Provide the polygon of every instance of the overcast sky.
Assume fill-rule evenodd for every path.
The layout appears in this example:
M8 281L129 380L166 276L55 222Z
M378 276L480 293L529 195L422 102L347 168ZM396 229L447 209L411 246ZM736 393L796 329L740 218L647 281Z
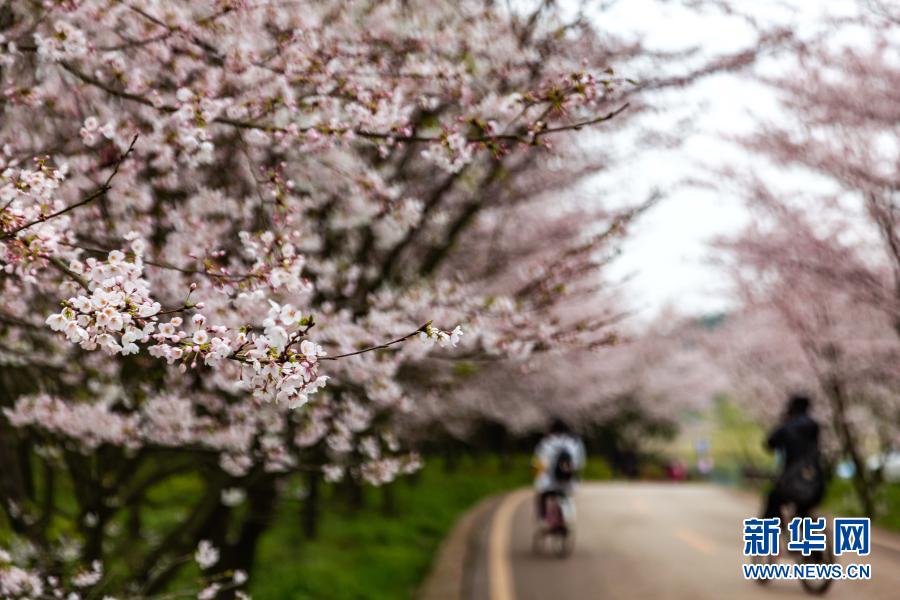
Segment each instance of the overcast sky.
M688 314L719 311L733 305L724 276L709 262L711 252L708 243L714 237L736 232L749 217L736 195L682 187L668 194L667 199L639 222L611 273L618 278L630 277L625 286L630 304L637 307L639 317L649 318L668 304ZM777 118L778 112L774 96L770 89L742 75L724 75L707 78L689 89L670 95L681 109L653 118L663 132L674 129L677 120L691 112L694 116L693 133L675 150L639 153L637 160L627 161L612 174L601 178L605 190L610 182L633 200L641 197L654 187L669 191L678 182L690 177L711 177L708 167L728 163L755 165L755 160L724 138L749 130L758 117ZM613 22L615 30L644 36L648 46L670 50L701 45L711 54L738 50L752 44L756 36L750 27L738 19L716 15L699 16L674 2L664 3L657 0L623 0L601 14L606 28ZM797 11L781 9L781 3L760 1L751 5L756 9L765 5L769 15L802 31L818 21L821 3L799 1ZM842 2L830 2L829 11ZM752 3L738 3L742 8Z

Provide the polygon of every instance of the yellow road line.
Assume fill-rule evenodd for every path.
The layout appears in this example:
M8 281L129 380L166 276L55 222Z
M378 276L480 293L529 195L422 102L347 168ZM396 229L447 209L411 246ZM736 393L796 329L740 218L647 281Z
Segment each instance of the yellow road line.
M713 546L713 544L698 534L686 529L679 529L674 532L675 537L676 537L683 541L696 550L704 554L711 555L715 553Z
M490 600L515 600L515 594L509 548L511 527L513 516L520 503L531 495L531 490L520 490L509 494L503 499L494 514L489 543L489 568Z

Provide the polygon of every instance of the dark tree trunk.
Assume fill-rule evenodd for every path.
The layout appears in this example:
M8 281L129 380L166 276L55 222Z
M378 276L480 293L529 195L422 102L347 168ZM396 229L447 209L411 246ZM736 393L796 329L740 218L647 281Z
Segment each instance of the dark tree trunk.
M181 565L179 561L169 561L163 569L158 568L165 560L192 553L200 539L212 539L214 533L219 532L219 536L223 535L227 528L227 511L220 501L221 486L208 481L208 487L204 495L198 502L189 516L180 524L174 527L157 547L145 556L142 565L135 573L135 578L142 586L142 592L147 595L159 594L177 573Z
M844 451L849 456L854 468L853 484L865 515L871 517L875 517L875 506L872 482L867 474L866 465L858 448L852 431L846 417L845 404L845 396L843 387L838 379L832 376L829 387L832 408L833 424L839 436Z
M26 526L24 522L9 510L13 502L19 506L23 506L28 496L28 484L26 480L26 473L23 468L22 454L15 438L13 430L0 419L0 465L4 465L0 470L0 498L4 498L3 510L7 512L7 516L13 530L19 533L23 533Z
M274 478L266 477L248 489L249 511L243 522L236 542L229 547L228 558L228 563L221 566L227 568L244 570L248 575L252 574L259 541L272 522L277 503L277 493Z
M365 493L362 483L351 477L345 477L339 488L341 497L345 503L346 507L354 511L362 509L365 505Z
M381 511L384 516L395 516L397 513L395 491L395 483L388 483L381 487Z
M449 441L445 448L444 455L444 470L448 473L452 473L456 471L459 465L459 454Z
M302 507L302 520L303 532L308 539L315 539L318 534L318 523L320 511L321 495L321 474L317 471L310 471L307 475L307 495Z

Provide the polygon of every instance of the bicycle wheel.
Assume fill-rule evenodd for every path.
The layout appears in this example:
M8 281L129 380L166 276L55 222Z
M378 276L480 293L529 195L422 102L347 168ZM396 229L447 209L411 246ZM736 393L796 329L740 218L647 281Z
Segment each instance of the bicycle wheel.
M826 549L823 551L814 551L809 556L801 558L801 562L805 564L834 564L837 560L833 552L832 543L829 536L826 540ZM801 579L801 585L807 593L814 595L821 595L827 592L835 580L828 578L821 579Z
M566 558L572 553L574 546L574 532L568 529L562 529L556 533L557 541L558 545L556 549L557 550L556 554L558 558Z

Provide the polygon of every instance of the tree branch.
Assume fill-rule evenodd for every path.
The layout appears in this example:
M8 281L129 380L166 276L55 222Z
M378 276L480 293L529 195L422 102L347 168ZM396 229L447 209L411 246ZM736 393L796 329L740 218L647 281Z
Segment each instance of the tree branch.
M38 224L48 221L89 203L105 195L111 188L111 182L118 173L121 165L131 153L139 136L135 135L125 153L122 154L115 164L112 171L100 188L83 199L53 213L41 217L33 221L24 224L8 232L4 233L0 239L9 239L14 237L20 232Z
M535 145L541 136L567 131L575 131L610 120L628 108L630 104L626 103L613 111L595 118L560 126L545 128L531 135L526 132L518 133L475 136L466 138L469 143L487 143L501 141L518 142ZM349 127L322 129L321 125L295 128L294 132L302 133L316 131L332 135L342 135L350 133L366 139L408 143L428 143L441 141L441 136L405 135L394 132L378 132ZM99 80L78 70L69 62L60 63L65 70L84 82L100 89L111 95L139 103L167 113L175 113L179 108L169 105L157 105L141 96L111 87ZM264 123L257 123L220 116L213 119L213 123L228 125L239 129L256 130L272 133L288 133L288 129Z
M382 349L387 349L392 346L403 342L413 337L418 334L426 331L431 324L431 320L416 330L401 337L382 344L343 354L332 356L319 357L318 360L336 360L358 355L369 352Z

